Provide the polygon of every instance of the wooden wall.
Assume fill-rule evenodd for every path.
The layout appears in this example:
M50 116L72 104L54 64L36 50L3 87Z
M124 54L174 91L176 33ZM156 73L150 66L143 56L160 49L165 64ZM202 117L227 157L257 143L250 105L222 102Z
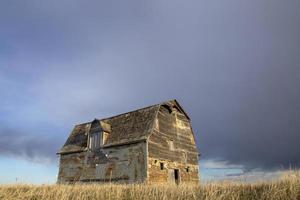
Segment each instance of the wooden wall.
M153 132L149 138L148 143L148 180L151 182L174 182L174 169L179 169L180 182L199 182L198 169L198 152L195 143L194 135L193 135L189 119L175 104L168 104L160 107L159 111L155 120L155 126ZM164 169L160 169L160 163L164 163Z
M117 182L121 183L144 182L147 176L146 167L147 158L146 157L146 142L141 142L139 143L123 145L107 148L103 148L96 150L91 150L79 153L66 154L62 154L60 158L60 166L58 179L58 183L87 182Z

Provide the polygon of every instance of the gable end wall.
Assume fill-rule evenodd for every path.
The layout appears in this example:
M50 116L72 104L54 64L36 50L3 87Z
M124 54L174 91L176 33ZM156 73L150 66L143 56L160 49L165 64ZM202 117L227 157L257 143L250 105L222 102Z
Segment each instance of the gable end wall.
M153 131L148 140L148 182L175 182L174 176L174 170L179 169L180 182L192 182L199 183L199 177L198 152L195 143L194 137L189 119L187 118L185 114L176 109L171 111L172 107L168 109L162 105L157 114ZM161 163L163 163L165 169L161 169Z

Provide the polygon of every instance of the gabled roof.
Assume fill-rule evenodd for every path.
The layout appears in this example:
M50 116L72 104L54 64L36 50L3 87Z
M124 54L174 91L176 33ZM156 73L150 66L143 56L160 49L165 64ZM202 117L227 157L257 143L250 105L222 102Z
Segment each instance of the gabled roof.
M187 116L188 120L189 117L176 100L171 100L162 103L140 109L118 115L100 120L96 119L90 122L82 124L76 125L70 135L68 139L62 148L59 153L69 153L83 151L87 148L88 133L91 131L92 124L98 123L101 129L110 133L106 146L116 145L138 141L145 140L149 137L152 131L154 124L155 119L160 106L164 105L172 107L174 106Z
M68 138L64 145L58 153L69 153L83 151L87 146L87 142L89 129L90 125L89 123L84 123L86 124L80 124L75 126Z

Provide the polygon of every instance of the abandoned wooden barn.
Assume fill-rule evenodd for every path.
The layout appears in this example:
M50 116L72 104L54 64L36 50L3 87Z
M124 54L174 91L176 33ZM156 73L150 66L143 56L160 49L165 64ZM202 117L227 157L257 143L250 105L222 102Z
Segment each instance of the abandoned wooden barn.
M76 125L64 145L58 153L60 156L60 162L58 178L58 183L87 182L116 182L125 183L144 182L148 183L163 182L173 183L188 182L199 183L199 178L198 153L195 142L195 136L192 129L190 118L176 100L172 100L155 105L101 120L96 119L90 122Z

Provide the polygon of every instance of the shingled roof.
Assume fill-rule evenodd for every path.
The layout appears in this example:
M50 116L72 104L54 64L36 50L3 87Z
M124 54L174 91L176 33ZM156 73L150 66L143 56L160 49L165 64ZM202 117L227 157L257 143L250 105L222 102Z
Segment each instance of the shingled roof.
M58 154L62 154L83 151L87 149L88 134L90 131L93 123L98 123L103 130L107 129L107 125L110 126L110 134L107 142L104 147L115 145L119 145L123 144L130 143L147 139L151 133L153 128L155 118L160 106L165 105L176 104L179 109L189 118L181 107L176 100L173 100L165 102L133 111L115 116L99 120L99 118L87 123L76 125L69 136L66 142ZM105 126L101 126L101 124L108 124Z

